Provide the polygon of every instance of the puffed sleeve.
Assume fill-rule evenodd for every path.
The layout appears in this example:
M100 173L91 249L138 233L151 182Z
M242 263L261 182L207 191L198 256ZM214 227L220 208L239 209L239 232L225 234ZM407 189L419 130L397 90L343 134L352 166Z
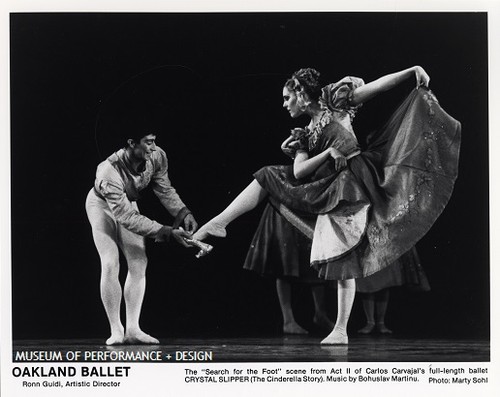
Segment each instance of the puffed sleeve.
M168 173L168 160L165 152L160 148L158 146L155 152L153 161L154 167L154 172L152 176L152 187L154 192L162 204L170 213L170 214L176 218L174 224L180 223L185 216L190 212L180 198L176 190L172 185Z
M351 97L354 90L359 87L365 84L363 80L357 77L348 76L335 83L329 84L322 89L322 94L320 101L331 110L343 110L348 112L353 116L361 104L355 106L351 105Z

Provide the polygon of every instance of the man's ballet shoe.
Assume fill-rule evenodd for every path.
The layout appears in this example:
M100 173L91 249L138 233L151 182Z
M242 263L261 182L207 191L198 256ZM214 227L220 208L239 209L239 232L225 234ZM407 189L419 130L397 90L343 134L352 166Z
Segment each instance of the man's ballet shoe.
M135 332L126 334L124 342L127 344L160 344L159 340L141 331L137 332Z
M112 335L105 341L106 345L111 346L116 345L120 345L124 344L124 341L125 339L123 334L119 335Z

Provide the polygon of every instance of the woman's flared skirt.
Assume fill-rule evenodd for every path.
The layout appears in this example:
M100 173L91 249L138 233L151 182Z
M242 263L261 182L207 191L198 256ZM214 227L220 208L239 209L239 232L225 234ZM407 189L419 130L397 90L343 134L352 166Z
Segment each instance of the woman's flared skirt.
M298 282L310 284L319 284L325 282L318 277L317 271L310 266L309 261L311 249L311 240L306 237L286 220L272 205L268 204L265 208L247 254L243 268L257 273L265 277L285 279L291 282Z
M366 277L387 267L412 248L427 232L442 212L450 198L458 171L461 125L441 108L436 98L429 90L421 88L413 91L392 116L386 125L372 136L367 150L349 160L346 168L338 173L332 168L330 173L319 172L323 177L302 182L294 179L291 166L266 166L253 175L269 195L270 202L286 220L311 241L309 264L317 270L320 277L327 279L345 279ZM332 167L330 162L325 162L324 167Z

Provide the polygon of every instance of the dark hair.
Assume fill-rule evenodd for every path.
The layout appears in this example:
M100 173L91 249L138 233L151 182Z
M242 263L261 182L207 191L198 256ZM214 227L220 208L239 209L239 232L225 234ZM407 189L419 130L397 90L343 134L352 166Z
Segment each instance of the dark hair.
M302 68L292 74L291 78L286 81L285 87L296 92L304 91L312 100L318 100L321 95L322 84L320 80L320 73L316 70L312 68Z
M139 143L141 139L150 134L154 134L157 135L157 131L160 129L153 116L149 114L145 114L143 115L137 116L123 120L120 126L120 136L121 140L126 147L128 147L128 140L131 139L136 143Z

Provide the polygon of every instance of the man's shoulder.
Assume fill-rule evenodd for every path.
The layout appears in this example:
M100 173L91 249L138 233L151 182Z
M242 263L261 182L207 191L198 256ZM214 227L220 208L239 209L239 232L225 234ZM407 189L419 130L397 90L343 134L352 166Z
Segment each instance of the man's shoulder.
M161 147L157 146L156 145L156 149L154 153L153 154L154 157L162 158L166 158L167 157L166 153Z
M119 173L116 167L119 160L118 152L110 156L105 160L98 165L96 173L96 178L103 180L120 180L121 178Z
M168 161L166 153L163 149L157 146L155 151L152 153L151 160L155 169L161 169L168 166Z

